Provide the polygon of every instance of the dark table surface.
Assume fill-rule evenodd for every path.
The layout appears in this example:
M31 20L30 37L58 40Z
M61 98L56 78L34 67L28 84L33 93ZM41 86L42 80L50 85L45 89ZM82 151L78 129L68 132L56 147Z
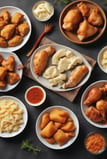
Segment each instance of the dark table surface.
M44 104L39 108L33 108L31 107L25 102L24 95L27 88L33 85L37 85L39 84L25 76L24 75L19 85L14 89L6 93L0 93L0 96L5 95L9 95L14 96L20 99L26 105L28 112L28 116L29 118L28 123L24 131L19 135L13 138L8 139L0 138L0 158L3 159L33 159L37 158L40 159L44 159L45 157L48 159L64 159L68 158L77 159L89 159L98 158L107 159L107 151L101 155L99 156L93 156L91 155L85 150L84 145L84 139L85 135L91 131L103 132L106 136L107 138L107 130L94 127L87 122L82 115L80 106L81 96L86 87L93 82L100 80L105 80L107 79L107 75L100 70L97 63L89 80L88 81L81 89L75 100L72 102L70 102L62 97L47 89L45 89L47 94L47 98ZM43 145L38 139L35 132L35 126L36 120L41 111L48 107L54 105L62 105L67 107L71 109L77 116L79 120L80 128L79 134L77 140L68 148L64 150L56 151L57 150L52 150ZM91 57L96 60L97 60L97 56L100 49L106 45L107 45L107 29L105 32L103 36L98 40L95 43L87 45L80 45L72 43L65 39L62 35L59 29L58 20L59 22L59 16L62 10L65 6L65 4L61 4L61 5L54 4L52 0L47 0L53 3L55 9L55 13L53 17L49 22L54 23L54 28L52 32L45 37L47 37L56 42L70 47L79 51ZM25 64L27 59L26 54L31 48L34 42L42 31L44 27L45 23L36 21L32 13L32 8L34 4L37 0L1 0L0 3L0 7L5 6L14 6L18 7L24 11L29 17L31 21L32 27L32 33L30 38L23 48L15 52L19 57L21 60L23 64ZM21 150L20 148L22 141L27 139L29 140L34 144L32 145L37 145L41 147L42 151L36 155L31 152L29 152L25 150ZM107 7L104 5L103 0L92 0L101 6L104 10L107 15Z

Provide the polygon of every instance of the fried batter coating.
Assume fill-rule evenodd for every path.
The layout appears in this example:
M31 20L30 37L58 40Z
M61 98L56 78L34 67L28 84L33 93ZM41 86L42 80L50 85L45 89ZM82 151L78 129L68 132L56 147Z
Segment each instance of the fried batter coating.
M6 86L6 81L4 80L2 81L0 81L0 88L5 88Z
M40 125L41 130L42 129L47 125L50 120L49 115L50 114L46 113L44 114L43 114Z
M6 80L7 78L7 83L12 85L13 84L14 84L20 80L20 77L18 73L14 72L8 72L6 78L7 76Z
M1 15L1 16L5 21L9 22L10 18L10 13L6 10L4 10Z
M78 3L77 6L78 8L82 14L83 17L88 17L89 15L90 10L89 6L82 2Z
M8 42L8 46L10 47L14 47L18 45L23 41L23 37L19 35L16 35L12 37Z
M7 40L9 40L13 35L15 31L16 25L14 24L9 24L5 26L1 31L1 36L5 38Z
M3 60L2 62L2 66L7 67L5 68L9 71L14 71L15 64L15 60L14 56L9 56L8 58Z
M29 31L29 29L30 29L28 24L25 20L24 22L18 25L17 29L19 33L21 36L25 36Z
M7 41L2 37L0 37L0 47L7 47L8 45Z
M2 20L4 19L0 17L0 29L3 29L4 26L8 24L8 22L4 20Z
M6 78L7 72L7 68L0 66L0 80L4 80L5 76Z
M3 57L0 53L0 66L3 60Z
M14 13L14 14L11 18L11 23L18 24L21 22L22 22L24 15L18 12Z

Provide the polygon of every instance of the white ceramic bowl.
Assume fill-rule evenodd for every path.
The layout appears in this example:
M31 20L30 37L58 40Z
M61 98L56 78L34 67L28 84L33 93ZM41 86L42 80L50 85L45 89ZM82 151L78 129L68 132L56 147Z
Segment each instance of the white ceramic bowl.
M92 88L96 87L100 87L104 85L105 84L107 84L107 80L100 80L102 81L97 81L89 85L84 92L81 99L81 110L83 115L87 122L88 122L92 125L99 128L107 128L107 124L98 123L94 122L88 118L85 114L85 112L88 108L89 107L83 104L83 103L87 95L88 91Z
M97 60L98 64L100 68L103 72L107 73L107 58L105 58L105 55L107 57L107 46L105 46L105 47L101 49L98 55ZM106 67L103 65L106 64Z
M52 4L46 1L37 1L34 5L32 9L32 12L35 18L39 21L44 22L49 20L54 14L54 8ZM46 7L45 5L46 3ZM38 7L39 6L41 7Z
M74 112L67 108L63 106L52 106L45 109L45 110L41 112L37 119L36 124L36 134L38 138L41 142L42 143L49 148L57 150L60 150L66 148L72 144L74 143L78 136L79 130L79 123L78 119L74 113ZM62 146L59 146L59 145L55 143L56 144L49 144L44 138L40 136L40 125L41 117L42 117L44 113L49 112L50 112L54 109L57 108L68 112L70 117L72 117L73 120L76 127L75 134L75 136L70 139L69 140L69 141Z
M25 93L25 99L27 103L31 106L37 107L38 106L42 105L44 102L46 98L46 93L44 89L40 86L32 86L28 88Z

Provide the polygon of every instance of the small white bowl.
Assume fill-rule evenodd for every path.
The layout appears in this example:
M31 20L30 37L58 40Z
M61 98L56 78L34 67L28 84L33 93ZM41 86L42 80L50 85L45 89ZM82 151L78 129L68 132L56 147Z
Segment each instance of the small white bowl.
M25 99L27 103L31 106L32 106L36 107L39 106L43 104L46 98L46 93L44 89L42 87L38 86L34 86L30 87L26 90L25 95Z
M100 51L97 58L97 61L100 68L103 72L107 73L107 66L105 67L104 66L103 63L106 63L106 65L107 65L107 59L104 58L104 55L106 50L106 57L107 57L107 46L104 47L104 48L101 49ZM102 60L104 60L102 61ZM102 63L102 62L104 62Z
M54 14L54 8L52 4L46 1L39 1L35 3L32 9L32 12L35 18L39 21L44 22L49 20Z

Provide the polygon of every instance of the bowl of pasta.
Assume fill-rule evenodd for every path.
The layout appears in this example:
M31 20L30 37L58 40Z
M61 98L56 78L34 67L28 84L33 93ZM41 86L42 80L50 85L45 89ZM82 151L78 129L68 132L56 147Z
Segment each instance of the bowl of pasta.
M19 134L23 131L26 126L28 119L28 115L27 110L25 106L18 98L11 96L1 96L0 99L0 137L7 138L13 137Z

